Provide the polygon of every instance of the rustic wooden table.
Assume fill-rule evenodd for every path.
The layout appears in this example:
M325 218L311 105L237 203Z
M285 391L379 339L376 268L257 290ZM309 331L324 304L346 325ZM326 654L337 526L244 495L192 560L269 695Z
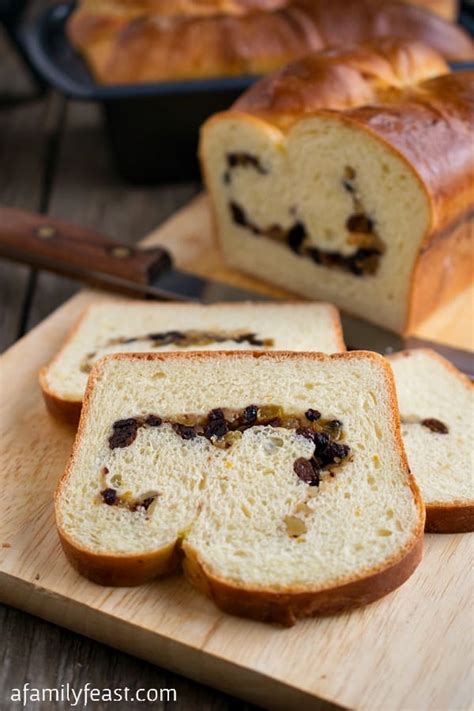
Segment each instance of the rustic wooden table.
M198 184L167 185L147 188L135 187L122 183L110 164L97 106L72 103L52 92L35 99L29 78L3 35L0 43L0 203L49 214L101 230L125 242L139 239L192 197L200 189ZM27 680L34 688L58 687L68 682L78 688L88 682L94 687L173 688L177 689L177 701L171 707L184 710L209 710L239 709L251 711L252 706L5 606L0 605L0 708L5 711L19 705L10 701L10 690L22 686ZM4 350L80 288L78 284L70 280L0 260L0 350ZM117 709L165 708L167 702L149 703L112 704ZM30 709L52 709L52 704L31 703ZM45 2L38 0L29 11L34 15ZM105 701L93 704L97 711L111 707ZM68 701L53 705L59 711L70 708Z

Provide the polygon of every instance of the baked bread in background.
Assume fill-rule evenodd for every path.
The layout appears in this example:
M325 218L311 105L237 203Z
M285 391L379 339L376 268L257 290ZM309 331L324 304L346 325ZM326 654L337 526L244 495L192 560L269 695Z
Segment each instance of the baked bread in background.
M82 0L82 5L92 12L116 14L122 17L141 17L147 15L152 16L175 17L189 16L194 17L224 15L235 15L240 16L257 12L269 12L287 6L291 0Z
M110 12L108 5L103 11L95 7L89 8L87 0L71 16L68 25L68 34L72 43L85 57L96 80L102 84L121 84L238 75L266 73L311 49L317 50L322 43L314 24L303 10L291 7L271 12L258 12L239 15L233 13L209 15L138 15L132 19L127 12L122 16L117 10Z
M392 371L386 360L377 354L357 352L332 356L304 353L193 353L183 354L118 354L101 359L91 372L73 454L55 495L56 519L65 554L80 573L103 585L141 584L182 566L192 582L226 612L290 625L299 617L337 611L370 602L393 590L407 579L421 559L425 510L402 448Z
M410 468L419 486L426 508L426 531L449 533L474 531L474 478L472 448L474 437L474 384L450 363L432 351L419 349L395 353L389 360L394 372L401 418L402 434Z
M78 422L87 379L94 363L103 356L119 352L157 352L203 350L282 350L336 352L345 350L339 314L334 306L322 303L246 302L205 305L187 303L166 303L118 300L93 304L87 308L52 362L40 372L40 381L46 405L52 414L71 423Z
M425 41L449 59L469 59L473 57L472 41L462 29L419 7L394 0L274 0L150 0L82 0L68 20L67 32L71 42L85 58L96 80L103 85L267 73L311 51L368 40L386 34Z
M244 93L231 110L214 115L203 125L200 147L202 168L211 199L219 239L227 264L307 297L326 300L347 311L399 333L408 333L437 308L465 288L473 278L472 258L474 157L472 131L474 112L474 72L450 73L444 59L432 49L419 43L383 38L377 42L310 55L260 80Z
M405 0L410 3L419 5L451 21L455 21L458 15L459 9L459 0Z

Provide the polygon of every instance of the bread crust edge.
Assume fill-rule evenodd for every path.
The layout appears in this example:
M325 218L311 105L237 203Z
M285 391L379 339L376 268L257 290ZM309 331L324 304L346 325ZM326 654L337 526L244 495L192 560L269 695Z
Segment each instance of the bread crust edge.
M172 574L180 569L180 540L168 544L155 551L141 554L120 555L106 554L97 554L77 545L62 531L58 528L59 536L62 548L71 565L82 575L93 582L102 586L125 587L142 585L158 578Z
M40 370L39 380L44 402L47 410L54 418L70 425L77 426L79 421L82 407L82 401L64 399L54 393L47 384L46 379L47 366Z
M82 400L67 399L60 396L48 383L48 374L50 367L61 358L66 348L78 332L81 325L86 318L93 304L88 304L82 311L75 321L73 325L69 330L60 348L45 366L42 367L39 372L39 382L44 402L47 409L50 414L57 419L75 426L79 423L82 405Z
M465 533L474 532L474 501L468 503L432 504L426 505L426 518L425 531L429 533L437 533L441 534L448 533Z
M323 615L330 615L371 603L396 589L408 579L421 561L423 552L423 535L419 535L402 558L388 565L384 569L349 582L319 590L286 590L278 591L262 588L252 588L235 584L211 573L200 560L196 551L188 544L184 543L183 569L186 577L204 594L213 600L218 607L227 613L260 621L277 623L286 626L293 626L299 618Z

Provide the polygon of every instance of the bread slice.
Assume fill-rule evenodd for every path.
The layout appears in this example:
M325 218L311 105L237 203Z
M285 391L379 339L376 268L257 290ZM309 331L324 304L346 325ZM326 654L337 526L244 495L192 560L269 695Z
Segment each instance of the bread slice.
M401 352L389 358L395 375L402 425L402 433L410 467L419 485L426 507L426 531L454 533L474 530L474 478L472 448L474 437L474 397L473 384L449 362L431 350L417 349Z
M105 355L117 352L156 352L202 350L277 350L318 351L329 353L345 350L338 310L330 304L318 303L286 303L256 302L224 303L209 305L123 300L95 303L87 308L61 349L49 365L41 370L40 381L47 408L57 417L77 424L89 372L94 362Z
M160 354L119 354L102 359L91 372L72 458L56 492L56 521L65 552L79 572L101 584L137 585L176 568L181 562L191 581L226 611L258 619L292 624L297 617L336 611L375 600L407 580L421 558L425 508L408 467L401 440L393 377L387 360L373 353L355 352L330 356L314 353L196 352Z

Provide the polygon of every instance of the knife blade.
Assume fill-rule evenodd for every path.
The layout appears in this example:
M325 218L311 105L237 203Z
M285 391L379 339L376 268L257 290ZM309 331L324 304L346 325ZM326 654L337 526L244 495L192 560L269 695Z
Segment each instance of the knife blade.
M195 301L210 303L219 301L270 300L266 295L200 277L174 268L172 256L162 247L142 249L116 242L98 232L80 227L52 218L11 208L0 207L0 256L65 275L112 290L118 290L162 300ZM431 348L445 357L470 377L474 377L474 353L418 338L403 338L392 332L350 315L342 313L341 317L345 341L350 350L360 349L376 351L385 355L408 348Z

